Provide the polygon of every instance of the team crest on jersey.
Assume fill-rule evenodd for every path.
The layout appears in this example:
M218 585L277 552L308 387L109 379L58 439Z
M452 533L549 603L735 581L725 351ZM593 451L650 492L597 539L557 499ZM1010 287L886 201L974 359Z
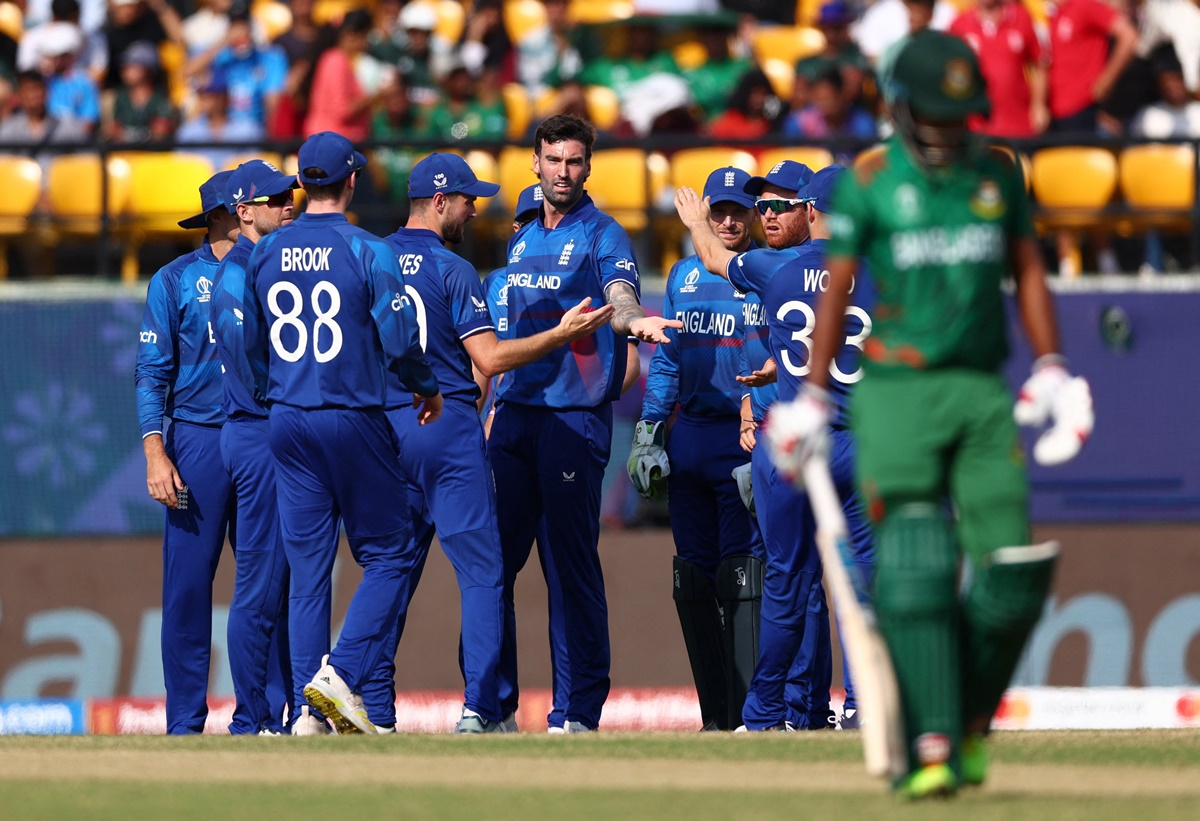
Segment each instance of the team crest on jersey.
M501 288L498 294L496 302L498 306L508 306L508 299L509 285L505 284Z
M558 264L564 266L569 264L575 244L574 238L572 239L563 247L558 260Z
M526 248L526 244L524 241L520 241L513 249L512 253L508 261L511 263L519 262L522 254L523 254Z
M693 268L686 276L684 282L684 286L680 288L680 293L694 293L697 289L697 284L700 278L700 273L698 268Z
M202 276L196 283L196 289L199 295L196 300L201 303L206 303L210 301L211 297L211 293L212 281L207 278Z
M1001 195L1000 187L993 179L983 179L969 202L969 207L973 214L985 220L994 220L999 218L1006 212L1006 205Z
M898 221L905 223L920 221L922 211L920 194L914 185L907 184L898 185L893 194L893 208Z
M786 161L782 161L778 163L769 171L767 176L778 173Z

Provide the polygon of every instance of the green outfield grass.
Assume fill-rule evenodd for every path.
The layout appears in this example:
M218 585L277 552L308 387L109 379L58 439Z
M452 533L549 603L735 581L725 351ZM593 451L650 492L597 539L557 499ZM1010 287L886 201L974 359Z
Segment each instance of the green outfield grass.
M509 737L398 736L305 739L113 737L0 738L0 813L6 818L203 819L353 818L686 818L915 818L1126 819L1193 818L1200 814L1200 731L1002 733L993 740L993 778L985 789L965 792L952 801L904 805L863 773L857 737L847 733L735 736L727 734L603 734L568 737L525 735Z

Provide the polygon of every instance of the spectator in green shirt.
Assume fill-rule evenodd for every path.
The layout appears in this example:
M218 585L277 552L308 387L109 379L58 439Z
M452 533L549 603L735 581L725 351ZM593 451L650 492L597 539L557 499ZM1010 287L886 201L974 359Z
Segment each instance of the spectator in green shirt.
M614 58L604 57L590 61L578 77L586 85L601 85L614 89L620 97L630 85L651 75L662 72L679 75L680 71L669 50L658 50L658 31L654 25L644 22L635 22L631 24L627 23L621 27L626 31L617 30L613 33L617 40L627 42L626 55Z
M840 69L845 80L845 92L850 102L858 102L862 96L864 80L870 72L870 63L850 34L850 26L855 20L855 11L843 0L832 0L821 7L816 23L826 38L825 48L818 54L802 59L796 64L797 84L809 86L832 66Z
M371 161L379 172L389 200L394 203L407 203L407 185L410 172L414 164L428 152L424 150L417 150L403 144L411 140L419 134L420 124L414 107L409 98L408 89L401 81L385 93L381 106L373 115L371 126L371 138L381 141L393 141L400 144L392 147L375 149Z
M729 98L742 76L754 66L749 59L731 57L729 46L729 30L723 26L716 24L699 29L699 38L707 53L706 59L700 66L682 72L691 90L693 100L701 109L705 118L710 120L724 111Z
M114 102L112 119L105 128L106 135L115 142L132 143L162 140L171 136L177 126L177 113L167 97L156 85L159 64L157 47L147 41L140 41L129 46L122 55L120 73L121 87L117 90Z
M444 98L428 111L425 118L425 135L430 138L453 143L465 140L504 140L507 130L507 118L503 101L496 92L497 82L487 82L480 84L484 93L478 94L475 81L462 61L450 63L443 80Z

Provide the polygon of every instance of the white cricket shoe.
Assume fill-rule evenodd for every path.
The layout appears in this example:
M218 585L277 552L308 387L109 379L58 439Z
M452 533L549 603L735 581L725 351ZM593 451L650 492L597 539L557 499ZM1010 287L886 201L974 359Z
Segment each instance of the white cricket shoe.
M596 732L596 728L592 728L587 726L581 722L575 721L567 721L565 724L565 732L569 734L581 733Z
M563 734L567 734L567 729L563 726L550 725L547 729L548 734L558 735Z
M361 697L352 691L329 662L329 654L322 658L322 666L311 681L304 689L304 695L309 704L329 718L338 734L352 734L356 733L375 734L375 728L368 718Z
M309 706L303 705L291 728L291 735L296 736L316 736L328 734L330 730L327 722L315 715L311 714Z

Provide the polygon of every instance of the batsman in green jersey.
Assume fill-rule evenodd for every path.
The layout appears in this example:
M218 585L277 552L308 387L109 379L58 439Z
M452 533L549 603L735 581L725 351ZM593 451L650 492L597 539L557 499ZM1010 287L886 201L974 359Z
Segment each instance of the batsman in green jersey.
M908 773L895 786L908 797L951 794L962 784L982 783L987 768L982 740L1048 595L1059 545L1032 545L1028 515L1029 489L1016 423L1050 426L1034 446L1034 459L1049 465L1072 459L1092 430L1091 392L1083 378L1071 377L1060 354L1054 315L1020 167L1008 153L984 147L967 131L966 118L989 110L984 80L968 44L938 31L917 32L897 56L888 91L896 130L885 151L849 174L835 193L828 253L829 287L818 304L809 373L804 390L793 404L772 409L769 439L777 466L784 475L799 476L806 458L823 456L823 438L830 407L825 390L830 360L841 343L842 321L860 254L869 264L877 295L873 332L864 349L864 375L849 409L858 447L857 476L876 531L876 615L897 675L907 743ZM1008 353L1001 280L1013 277L1023 324L1037 358L1015 406L999 370ZM962 557L970 567L970 585L960 594Z

